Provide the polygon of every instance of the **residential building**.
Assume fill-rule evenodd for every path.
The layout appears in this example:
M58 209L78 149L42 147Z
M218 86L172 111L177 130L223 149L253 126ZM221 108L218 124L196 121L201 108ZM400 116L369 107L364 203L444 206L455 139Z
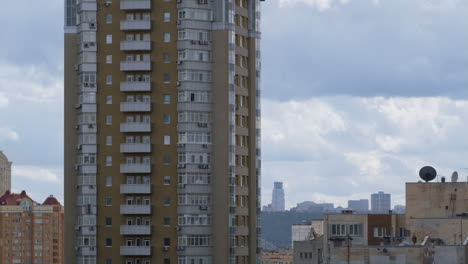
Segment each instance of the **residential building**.
M303 222L299 224L295 224L291 226L291 237L292 247L294 247L294 242L299 241L310 240L316 236L321 235L323 235L323 220L314 220L310 221L303 221Z
M4 195L6 191L11 190L11 172L12 162L9 161L5 154L1 151L0 152L0 195Z
M279 249L275 250L264 250L262 251L261 264L295 264L293 261L293 251L289 249Z
M62 205L52 196L48 197L43 203L37 203L30 198L24 190L18 194L7 191L0 199L0 263L40 263L61 264L65 263L63 260L63 229L64 213Z
M282 182L274 182L274 188L272 194L272 211L281 212L285 210L285 196Z
M65 191L66 221L65 262L84 264L126 264L253 263L259 261L258 252L260 200L260 89L259 0L101 0L65 0Z
M323 234L313 239L298 241L293 241L293 264L320 264L324 263L323 260Z
M367 199L362 199L358 200L348 200L348 208L349 210L353 210L359 212L365 212L369 211L369 200Z
M395 205L393 211L393 213L398 214L405 214L406 212L406 207L403 205Z
M379 193L372 194L371 197L371 209L372 213L388 213L391 208L391 194L387 194L383 192L377 192Z

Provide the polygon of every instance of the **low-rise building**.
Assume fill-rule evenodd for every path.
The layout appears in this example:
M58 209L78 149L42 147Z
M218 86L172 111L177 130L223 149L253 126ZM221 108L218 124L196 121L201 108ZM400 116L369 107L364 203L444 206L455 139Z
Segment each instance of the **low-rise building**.
M52 196L48 197L43 203L34 202L23 190L20 194L7 192L0 199L0 263L32 263L63 264L63 213L64 213L62 205Z
M294 242L297 241L302 241L309 240L313 239L314 236L323 235L323 220L313 220L311 221L303 221L303 222L299 224L295 224L291 226L291 237L292 245L294 248Z
M293 261L293 251L290 249L278 249L276 250L265 250L262 252L261 261L262 264L295 264Z

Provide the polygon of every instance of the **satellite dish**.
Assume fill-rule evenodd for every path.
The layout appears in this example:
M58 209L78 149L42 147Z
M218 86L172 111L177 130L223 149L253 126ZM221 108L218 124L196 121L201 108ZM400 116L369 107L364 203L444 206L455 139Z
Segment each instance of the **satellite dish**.
M451 180L453 182L457 182L458 180L458 172L456 171L454 171L452 175Z
M424 166L426 167L421 168L419 172L419 174L420 178L427 182L431 181L436 178L437 173L435 169L433 167L429 166Z

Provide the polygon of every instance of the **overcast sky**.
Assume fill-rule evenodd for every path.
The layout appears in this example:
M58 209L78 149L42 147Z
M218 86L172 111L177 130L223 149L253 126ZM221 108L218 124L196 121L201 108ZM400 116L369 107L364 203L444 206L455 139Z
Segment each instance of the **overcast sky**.
M270 203L273 181L284 181L287 207L306 200L331 202L345 206L348 199L369 198L370 193L378 191L392 192L393 204L404 204L404 182L417 181L419 168L428 164L433 165L441 175L450 176L454 170L459 170L461 180L466 180L468 163L468 18L468 1L458 0L268 0L263 2L262 33L262 159L262 204ZM33 198L41 201L51 193L63 200L63 76L63 0L30 0L26 1L6 1L0 11L0 21L4 37L0 43L0 147L14 163L13 174L13 189L17 191L24 189L31 193Z

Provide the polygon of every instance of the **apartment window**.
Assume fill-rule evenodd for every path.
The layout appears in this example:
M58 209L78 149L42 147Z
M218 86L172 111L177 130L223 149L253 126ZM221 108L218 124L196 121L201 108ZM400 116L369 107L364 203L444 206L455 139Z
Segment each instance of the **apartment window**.
M106 166L112 166L112 156L106 156Z
M166 145L170 145L170 136L169 135L165 135L164 137L163 144Z
M170 185L170 176L164 176L163 179L163 184L166 185Z
M165 196L163 199L163 205L165 206L169 206L170 204L170 197L169 196Z
M112 136L106 136L106 144L107 146L111 146L112 144Z
M112 64L112 55L106 55L106 63L108 64Z
M108 226L112 226L112 218L110 217L106 217L105 220L105 225Z
M166 53L164 53L163 56L163 62L165 63L169 63L170 61L170 54Z
M107 14L106 17L106 22L107 24L111 24L112 22L112 14Z
M170 156L166 155L163 156L163 161L164 165L169 165L171 162Z
M107 115L106 118L106 125L111 125L112 123L112 116L111 115Z
M170 22L170 13L169 12L165 12L163 15L163 21L166 22Z
M171 120L170 115L171 114L164 114L163 116L163 120L164 124L169 124Z
M168 73L164 73L163 78L163 82L166 83L170 83L170 75Z
M106 259L106 264L112 264L112 259Z
M110 34L106 35L106 44L112 44L112 36L113 35Z
M163 220L163 225L166 226L170 226L170 217L164 217Z
M164 243L163 241L164 245L165 246L170 246L170 238L164 238Z
M170 33L164 33L164 42L170 42L171 37Z
M106 178L106 186L108 187L112 186L112 176L106 176L105 180Z
M112 83L112 75L106 75L106 83L107 85L111 85Z
M106 238L105 242L105 246L108 247L112 247L112 239L110 238Z
M105 205L108 206L112 206L112 197L106 197L105 201Z
M112 104L112 96L106 96L106 104Z
M171 95L169 95L165 94L164 96L163 94L163 103L166 104L170 104L171 99Z
M163 264L170 264L170 259L166 258L165 258L163 262Z

